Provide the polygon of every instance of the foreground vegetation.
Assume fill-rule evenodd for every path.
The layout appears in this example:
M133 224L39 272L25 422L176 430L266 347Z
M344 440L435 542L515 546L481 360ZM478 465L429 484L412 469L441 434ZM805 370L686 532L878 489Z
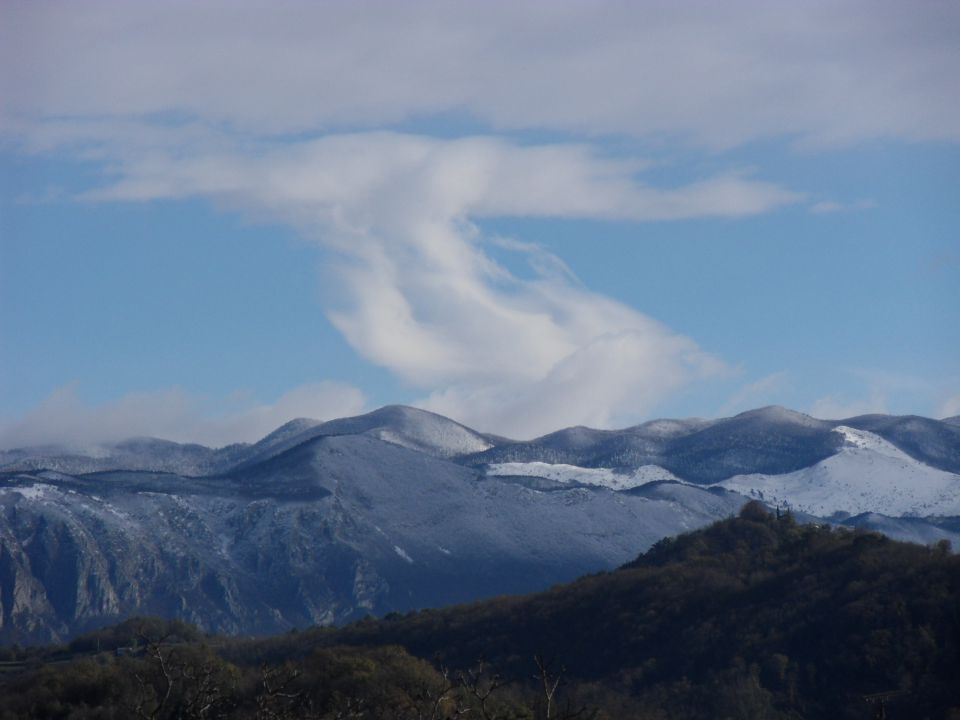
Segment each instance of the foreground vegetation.
M652 719L747 718L870 718L882 711L890 718L960 718L960 559L944 545L928 548L896 542L875 534L796 524L789 516L778 519L752 503L738 517L659 544L628 566L541 593L365 621L340 629L313 629L258 641L207 637L183 623L138 618L75 640L68 647L6 651L0 671L0 718L332 718L647 718Z

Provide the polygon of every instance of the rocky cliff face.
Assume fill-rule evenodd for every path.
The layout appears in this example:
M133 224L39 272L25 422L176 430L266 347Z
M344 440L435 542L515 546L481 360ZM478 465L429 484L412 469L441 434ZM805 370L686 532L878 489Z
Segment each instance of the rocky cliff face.
M365 436L319 437L261 464L230 475L196 479L157 473L110 472L78 477L49 472L8 474L0 485L0 576L3 585L0 636L5 642L54 640L133 613L179 617L216 632L263 633L312 624L341 622L368 614L446 604L504 592L525 592L622 563L660 537L734 512L742 499L703 491L700 506L624 495L602 488L566 487L531 489L525 479L488 478L466 467Z

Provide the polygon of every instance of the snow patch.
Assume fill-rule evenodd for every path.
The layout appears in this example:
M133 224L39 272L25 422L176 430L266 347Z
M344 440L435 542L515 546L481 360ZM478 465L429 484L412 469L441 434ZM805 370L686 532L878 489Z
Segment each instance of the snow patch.
M443 457L449 457L466 454L481 452L490 448L492 444L458 426L446 427L436 424L422 427L403 428L399 431L387 428L374 430L372 435L385 442L420 451L433 452Z
M507 462L488 465L486 471L487 476L509 476L540 477L568 484L579 484L612 489L617 491L631 489L655 481L678 481L677 477L664 468L656 465L644 465L629 473L623 473L607 468L589 468L565 464L554 464L542 462Z
M868 450L892 457L909 460L913 460L898 448L881 437L873 433L841 425L832 430L842 436L844 441L843 448L854 448Z
M28 486L15 486L0 488L0 492L4 493L11 492L16 493L29 500L40 500L44 498L45 494L52 491L56 491L56 488L50 485L42 483L35 483Z
M872 512L888 516L954 516L960 514L960 476L934 468L916 460L873 433L844 426L839 426L833 430L843 436L844 443L836 454L810 467L782 475L755 474L735 476L715 485L772 503L785 504L797 510L815 515L826 516L839 512L855 515Z

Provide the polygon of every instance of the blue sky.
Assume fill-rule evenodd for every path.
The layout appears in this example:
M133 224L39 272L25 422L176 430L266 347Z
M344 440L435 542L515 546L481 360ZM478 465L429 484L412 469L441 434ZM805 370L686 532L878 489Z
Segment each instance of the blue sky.
M290 3L280 13L266 3L142 5L88 2L3 7L0 128L0 446L113 440L133 434L214 443L255 439L293 416L336 417L399 401L435 410L483 430L525 438L567 425L621 426L661 416L719 416L774 403L831 419L875 411L943 417L960 413L960 109L952 83L960 69L960 14L952 3L704 4L635 3L405 4Z

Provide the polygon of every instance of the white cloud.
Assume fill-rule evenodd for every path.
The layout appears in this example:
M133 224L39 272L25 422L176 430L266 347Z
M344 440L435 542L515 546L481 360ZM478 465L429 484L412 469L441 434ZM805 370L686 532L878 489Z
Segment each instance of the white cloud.
M4 4L0 10L1 134L36 152L67 152L92 161L109 179L85 199L138 201L199 196L250 215L292 224L327 247L339 286L331 294L329 317L358 352L424 393L424 404L481 427L525 435L577 422L606 426L639 418L670 392L717 371L721 363L687 339L627 306L582 287L548 252L528 254L539 275L523 281L492 260L475 220L500 215L647 220L752 216L804 199L800 194L733 169L669 188L643 182L644 161L603 156L583 143L524 145L490 137L444 140L367 129L460 116L491 133L533 129L590 139L609 134L659 142L677 140L718 148L780 136L820 146L875 138L960 141L960 102L952 88L960 68L959 11L953 2L929 2L918 8L895 2L736 3L608 2L473 4L438 2L286 3L171 0L162 4L100 2ZM827 200L810 207L814 213L843 209Z
M873 391L868 399L852 400L831 395L820 398L815 402L809 412L811 416L819 419L840 420L866 414L883 413L888 413L886 399L881 393Z
M872 209L877 207L877 203L872 200L861 200L847 204L834 201L820 201L813 204L809 207L809 211L814 214L828 214Z
M783 390L789 379L789 373L785 371L778 371L741 386L722 406L719 414L723 416L730 415L752 409L761 406L777 404L776 398Z
M637 220L670 220L706 217L739 217L760 214L802 200L804 195L738 171L729 171L664 190L641 182L643 161L604 156L583 144L520 145L492 137L472 137L448 140L391 132L344 133L291 143L248 143L193 126L157 129L146 125L141 135L135 123L106 122L38 128L35 141L40 148L65 147L99 159L117 181L84 194L84 199L139 201L204 196L250 211L267 213L310 229L320 222L390 223L401 221L412 212L442 219L503 216L532 216ZM379 204L375 210L364 205L375 195Z
M22 418L0 427L0 448L24 447L43 444L94 445L138 436L155 437L183 442L196 442L216 447L235 442L256 441L293 417L328 419L360 413L364 408L366 400L360 391L350 386L331 382L321 382L296 387L270 404L253 404L229 414L209 415L202 411L200 400L179 389L132 393L107 403L92 405L83 402L72 385L58 389Z
M488 3L411 2L317 3L304 0L283 3L173 0L162 3L121 3L93 0L82 3L4 3L0 12L0 93L8 114L21 118L134 117L173 114L267 134L349 127L378 127L440 113L465 114L494 129L549 129L588 135L612 133L644 137L677 136L712 146L726 146L763 138L791 136L819 144L890 138L957 141L960 137L960 101L953 87L960 70L960 8L949 0L908 4L896 0L788 3L752 2L595 1Z
M329 291L331 321L361 355L426 393L424 404L469 424L524 436L555 428L559 422L603 425L640 418L660 400L694 380L713 374L722 364L679 335L632 308L582 287L560 261L544 250L501 238L493 239L501 248L511 247L529 257L536 277L520 279L492 260L473 218L506 214L601 218L673 218L720 214L749 214L797 199L795 194L764 182L736 176L713 178L665 191L652 189L635 178L639 163L600 157L582 145L519 146L489 138L442 140L392 133L348 134L233 153L198 145L177 154L152 141L145 147L101 145L98 151L116 159L116 182L88 194L89 199L132 200L202 196L243 211L293 224L325 246L338 288Z
M570 354L559 358L547 372L531 381L507 376L491 382L461 382L435 392L419 404L425 408L457 418L482 429L517 438L529 438L561 428L576 425L605 428L626 426L649 414L658 403L693 381L716 375L724 369L722 362L699 349L693 341L670 331L637 314L633 327L588 339ZM511 342L504 342L504 352L510 352Z
M936 417L941 418L945 418L960 415L960 394L956 394L943 401L943 403L939 406Z
M843 396L831 395L818 399L809 413L813 416L834 419L841 419L869 413L922 414L937 418L949 417L960 413L960 395L952 394L957 380L955 375L938 376L934 373L928 376L918 374L860 367L847 369L846 373L861 390Z

